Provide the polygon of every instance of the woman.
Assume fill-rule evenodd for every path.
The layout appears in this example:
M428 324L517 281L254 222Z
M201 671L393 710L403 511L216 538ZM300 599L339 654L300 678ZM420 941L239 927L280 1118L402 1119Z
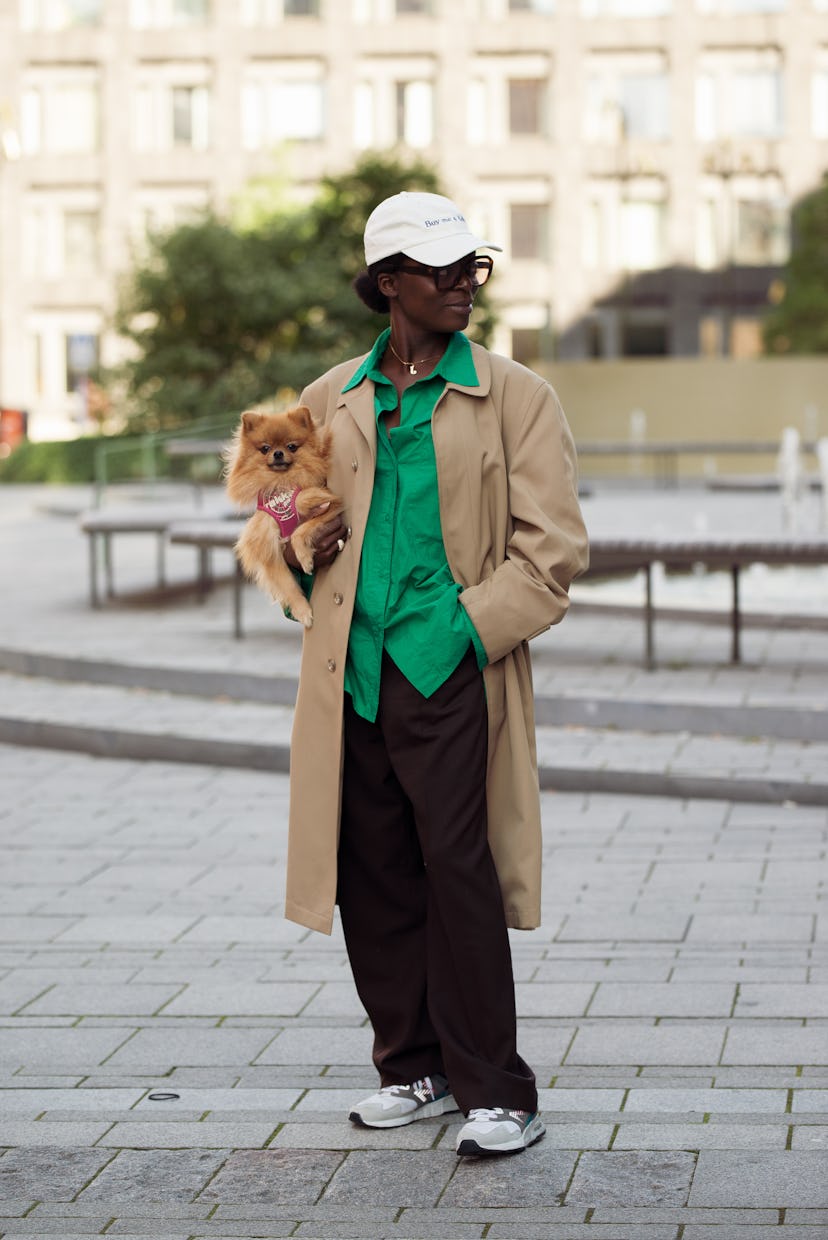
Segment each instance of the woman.
M352 1108L353 1123L389 1128L458 1109L468 1117L457 1138L458 1154L504 1153L524 1149L543 1135L534 1076L517 1051L513 977L507 927L533 928L540 917L540 814L528 640L564 617L570 580L586 566L586 537L578 505L575 459L571 436L554 392L537 374L469 342L463 332L494 261L476 250L499 248L472 234L457 205L438 195L403 192L379 204L364 229L367 269L354 283L362 301L391 320L368 356L339 365L309 386L300 399L334 432L334 462L328 485L344 497L347 526L333 520L318 541L312 590L314 625L305 635L292 747L290 831L286 917L329 934L336 901L357 989L372 1023L380 1090Z

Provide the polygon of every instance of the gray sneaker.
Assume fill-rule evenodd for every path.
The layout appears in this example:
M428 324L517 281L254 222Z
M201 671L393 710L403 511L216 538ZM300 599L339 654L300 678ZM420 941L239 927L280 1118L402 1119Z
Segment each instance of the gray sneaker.
M362 1126L381 1128L397 1127L459 1109L449 1090L446 1078L435 1073L411 1084L383 1087L376 1093L356 1105L349 1115L351 1121Z
M458 1155L481 1155L507 1153L521 1151L538 1141L545 1133L545 1126L538 1113L500 1108L476 1108L469 1112L467 1121L458 1134L456 1148Z

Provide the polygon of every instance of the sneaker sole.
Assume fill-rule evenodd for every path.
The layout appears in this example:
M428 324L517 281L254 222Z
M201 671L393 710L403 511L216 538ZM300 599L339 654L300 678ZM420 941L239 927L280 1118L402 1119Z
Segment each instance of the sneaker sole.
M422 1119L434 1117L452 1111L456 1111L460 1109L451 1095L445 1097L426 1104L407 1114L393 1118L377 1120L366 1119L357 1111L352 1111L349 1115L349 1120L359 1126L373 1128L390 1128L404 1126Z
M456 1152L458 1156L484 1156L522 1152L542 1139L546 1132L546 1127L539 1122L519 1137L510 1142L503 1143L493 1146L483 1146L472 1138L467 1138L461 1141L457 1147Z

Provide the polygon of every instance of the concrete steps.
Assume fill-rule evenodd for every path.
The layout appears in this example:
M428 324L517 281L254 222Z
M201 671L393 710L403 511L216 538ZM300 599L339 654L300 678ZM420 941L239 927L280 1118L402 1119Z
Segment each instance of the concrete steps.
M0 743L79 751L106 757L197 763L269 771L287 771L295 680L288 677L268 677L36 655L0 650ZM542 788L549 789L828 805L828 739L825 712L697 705L541 696L537 699L539 769Z

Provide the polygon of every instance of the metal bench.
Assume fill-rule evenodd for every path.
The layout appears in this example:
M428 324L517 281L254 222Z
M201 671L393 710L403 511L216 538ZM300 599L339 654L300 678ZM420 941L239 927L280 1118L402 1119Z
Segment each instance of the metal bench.
M730 571L732 586L731 621L731 661L738 664L741 659L741 636L742 622L739 591L741 568L757 563L772 565L828 565L828 535L811 538L754 538L711 535L687 539L665 536L650 538L617 538L597 537L590 539L590 566L586 577L640 571L645 571L645 664L651 670L655 665L654 642L654 610L651 572L655 563L662 563L667 570L687 570L698 564L714 569Z
M99 563L103 563L106 596L110 598L115 596L112 544L115 535L152 534L156 539L157 582L160 589L165 583L165 539L167 528L181 513L170 510L148 507L123 509L98 509L81 514L79 521L80 528L88 536L90 601L93 608L101 606L101 592L99 586Z
M89 551L89 586L91 607L101 607L102 599L99 578L99 568L103 564L105 596L110 599L115 596L113 553L114 536L150 534L156 538L156 583L160 590L166 583L165 549L168 529L174 524L182 520L182 507L146 506L116 507L90 510L79 515L80 530L87 535ZM218 521L224 512L229 516L232 510L222 507L212 514Z

